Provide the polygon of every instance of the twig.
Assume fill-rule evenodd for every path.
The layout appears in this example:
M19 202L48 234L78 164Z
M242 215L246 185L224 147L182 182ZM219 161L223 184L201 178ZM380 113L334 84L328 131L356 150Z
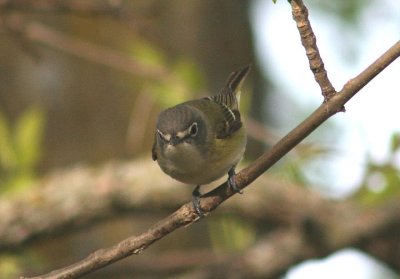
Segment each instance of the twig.
M310 68L313 74L315 79L321 88L322 94L324 97L324 101L327 101L335 95L336 91L332 85L327 75L322 58L321 58L316 42L316 38L312 29L310 22L308 18L308 11L304 4L302 0L292 0L291 2L293 19L296 21L296 24L300 34L302 45L304 46L309 62Z
M392 62L400 56L400 41L398 41L386 52L366 69L356 77L348 82L339 93L325 102L320 107L298 126L282 139L270 150L265 153L249 166L237 174L235 178L237 186L241 189L245 188L267 170L320 125L330 117L341 110L344 104L349 100L364 86ZM134 254L138 254L148 247L153 243L179 228L190 225L199 219L193 208L191 203L187 203L175 212L152 227L146 232L137 236L133 236L110 248L98 250L90 255L86 258L70 266L57 270L45 275L31 278L76 278L95 270L101 268L126 257ZM234 194L226 182L207 194L201 200L201 207L204 212L209 212L215 209L224 201Z

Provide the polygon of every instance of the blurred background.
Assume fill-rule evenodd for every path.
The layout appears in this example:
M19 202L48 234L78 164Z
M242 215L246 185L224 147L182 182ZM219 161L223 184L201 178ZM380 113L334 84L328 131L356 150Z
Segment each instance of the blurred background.
M241 106L249 136L244 165L254 160L319 106L323 99L312 75L287 1L205 1L151 1L94 0L90 1L12 0L0 2L0 207L3 216L13 216L17 233L0 223L0 279L44 273L75 262L96 249L110 246L131 235L140 233L190 199L191 188L173 182L150 161L156 117L161 110L185 100L217 93L231 72L251 62L252 69L243 89ZM400 140L399 84L400 62L395 61L346 105L346 112L333 117L263 177L285 190L289 184L326 202L349 202L369 207L377 206L399 196ZM398 278L400 253L388 264L355 248L343 249L322 259L297 263L271 276L243 271L238 264L233 272L227 273L226 269L267 234L276 230L277 223L247 216L246 210L231 211L228 207L217 211L201 222L165 238L138 257L130 257L84 278L291 278ZM387 0L321 1L305 1L310 11L310 18L329 77L337 91L400 38L400 2ZM162 184L164 180L174 186L153 195L151 206L122 206L113 200L106 203L113 211L96 208L91 216L79 214L78 207L97 203L96 194L120 191L105 187L103 171L113 169L112 177L125 176L132 162L134 170L141 169L147 184ZM85 189L84 175L104 186L78 203L67 189ZM48 208L42 195L59 196L63 214L54 217L49 206L46 215L34 215L32 208ZM252 188L267 186L255 185L231 203L251 195ZM394 231L396 248L400 251L400 231ZM10 243L5 236L19 235L19 240ZM135 189L131 197L139 196Z

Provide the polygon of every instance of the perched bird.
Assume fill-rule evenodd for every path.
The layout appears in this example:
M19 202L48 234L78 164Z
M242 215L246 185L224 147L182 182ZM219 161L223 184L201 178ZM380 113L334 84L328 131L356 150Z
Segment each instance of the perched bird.
M235 168L243 156L246 146L247 138L239 110L240 88L249 71L250 66L246 66L238 71L231 73L225 85L217 95L189 101L177 105L163 111L159 114L156 127L155 138L152 150L152 158L157 161L161 169L167 174L178 181L188 184L197 185L192 194L193 205L198 215L202 216L203 212L200 208L200 186L214 181L221 178L224 174L228 174L228 183L233 190L238 192L239 190L234 182Z

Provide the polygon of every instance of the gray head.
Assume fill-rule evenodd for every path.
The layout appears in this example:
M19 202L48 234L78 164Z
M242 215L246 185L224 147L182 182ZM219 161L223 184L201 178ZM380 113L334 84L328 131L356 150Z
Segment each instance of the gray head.
M157 140L161 145L165 144L169 144L174 146L183 142L196 145L204 142L206 137L206 128L202 113L192 106L182 104L165 110L161 112L158 118L156 134L157 132Z

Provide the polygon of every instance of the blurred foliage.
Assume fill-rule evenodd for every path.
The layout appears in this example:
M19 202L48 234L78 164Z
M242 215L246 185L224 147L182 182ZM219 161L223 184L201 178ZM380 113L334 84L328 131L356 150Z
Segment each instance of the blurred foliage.
M16 278L20 274L21 266L20 258L16 256L10 255L2 255L0 258L0 278L7 279Z
M135 60L141 64L151 68L160 69L160 72L164 73L163 78L144 80L143 91L150 93L156 103L162 107L169 107L177 104L194 97L194 93L204 89L205 85L202 75L197 64L188 58L176 58L172 63L166 58L166 54L160 49L158 49L155 45L143 40L136 39L131 45L130 54Z
M335 17L339 18L341 23L347 24L351 24L356 27L360 14L361 16L362 12L372 4L373 0L352 0L350 1L311 1L312 8L318 9L318 10L326 15Z
M159 67L166 64L166 60L163 54L161 49L156 48L156 46L142 39L135 37L134 41L131 42L129 50L130 55L133 59L139 63L149 66L155 67Z
M375 0L362 0L340 1L325 1L315 0L305 4L312 6L312 9L317 9L327 15L336 17L340 19L342 23L356 25L359 17L365 9L369 7ZM273 3L276 4L277 0L272 0ZM288 0L289 3L292 0Z
M314 163L317 160L331 156L333 153L333 149L314 143L302 143L289 153L291 155L284 159L274 167L274 171L279 175L290 181L294 182L298 185L305 186L309 186L313 183L308 177L307 172L309 172L310 165Z
M43 136L45 120L43 111L36 107L31 107L24 112L17 120L14 126L6 119L4 115L0 113L0 193L4 193L10 191L23 188L31 183L35 176L35 168L39 161L42 154L42 148L41 144Z
M18 253L11 253L13 254L4 253L0 255L0 279L14 279L21 275L21 271L28 268L34 270L43 267L43 259L38 253L32 252L25 252L20 254Z
M360 49L362 46L358 43L364 39L362 38L367 36L367 32L369 32L369 28L365 28L367 23L365 19L366 12L371 10L371 7L379 5L376 0L362 0L340 1L324 1L314 0L309 3L309 8L313 14L326 18L327 21L333 22L332 26L333 26L331 37L341 38L333 42L333 46L340 55L343 62L353 65L360 59ZM318 36L318 31L316 35Z
M368 161L366 168L366 172L359 191L355 196L362 203L375 205L375 204L384 202L391 198L398 197L400 196L400 133L396 133L391 136L390 153L388 157L385 161L380 163L376 162L370 158Z
M171 75L168 81L154 81L144 84L145 88L153 97L157 104L164 108L173 106L184 101L195 98L194 93L198 92L200 88L204 88L204 82L197 66L188 60L182 59L170 66Z
M256 238L256 234L254 226L250 224L243 219L236 216L230 215L221 215L210 219L208 223L209 233L213 249L217 252L238 252L242 251L246 249L254 242Z

